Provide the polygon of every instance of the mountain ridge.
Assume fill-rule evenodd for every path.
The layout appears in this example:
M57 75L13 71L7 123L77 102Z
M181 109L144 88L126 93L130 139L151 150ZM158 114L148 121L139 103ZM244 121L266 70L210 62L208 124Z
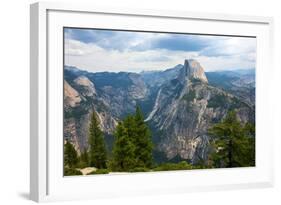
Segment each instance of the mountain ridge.
M234 85L237 79L233 77L233 82L234 90L230 89L222 83L216 80L218 73L209 75L200 64L200 63L194 60L185 60L183 65L179 64L172 68L161 71L136 73L126 72L105 72L91 73L87 71L82 71L78 69L65 69L65 81L78 93L81 100L76 107L65 107L65 125L64 134L65 138L72 140L75 145L76 149L81 150L87 148L87 128L90 113L94 110L97 114L101 123L101 127L106 135L109 150L113 142L113 131L119 121L129 114L133 113L136 105L140 105L144 113L146 121L152 129L153 139L155 143L155 151L162 153L169 161L176 157L195 163L207 157L209 147L210 139L207 132L210 126L224 117L230 109L236 109L240 120L244 123L248 121L254 121L254 102L244 98L245 96L237 96L237 89L244 90L247 96L248 89L254 89L253 84L247 84L246 88ZM89 86L95 88L93 96L89 92ZM77 84L82 75L84 79L82 85ZM70 115L69 112L76 113L76 115ZM228 81L230 88L232 81ZM241 81L242 84L246 82Z

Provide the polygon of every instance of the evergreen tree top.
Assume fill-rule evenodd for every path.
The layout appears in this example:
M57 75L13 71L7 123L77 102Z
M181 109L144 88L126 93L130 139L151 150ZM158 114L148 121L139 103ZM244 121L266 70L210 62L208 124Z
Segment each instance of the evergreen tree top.
M138 121L143 121L144 119L143 113L142 112L140 106L138 106L136 107L135 120Z

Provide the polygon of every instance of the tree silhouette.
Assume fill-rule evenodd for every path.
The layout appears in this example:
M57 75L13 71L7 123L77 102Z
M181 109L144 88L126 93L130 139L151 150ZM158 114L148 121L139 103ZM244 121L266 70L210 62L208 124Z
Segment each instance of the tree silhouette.
M135 116L135 134L134 143L136 148L135 149L135 154L137 166L150 168L151 167L153 162L152 151L153 147L150 130L144 121L144 119L143 115L139 106L137 106Z
M153 149L150 131L148 127L145 123L140 107L137 107L135 115L129 115L121 122L118 125L115 132L115 141L113 149L113 158L112 165L116 170L121 171L129 171L134 168L150 168L153 162L152 153L152 147Z
M255 129L253 124L247 124L243 127L241 123L238 120L235 111L230 111L222 122L216 124L209 130L209 134L214 138L213 142L214 152L211 157L216 167L232 167L255 166L255 156L254 131Z
M68 141L64 144L64 166L67 167L71 168L75 167L78 162L78 158L77 153L73 145Z
M122 122L119 122L119 123L116 128L115 135L115 141L113 149L113 156L112 169L116 171L128 171L133 168L134 168L135 164L134 149L135 149L134 145L129 137L127 128L125 128Z
M89 130L89 165L97 168L102 169L107 167L106 163L107 157L106 149L105 145L104 138L103 134L99 126L99 122L96 114L94 110L91 117L91 120Z

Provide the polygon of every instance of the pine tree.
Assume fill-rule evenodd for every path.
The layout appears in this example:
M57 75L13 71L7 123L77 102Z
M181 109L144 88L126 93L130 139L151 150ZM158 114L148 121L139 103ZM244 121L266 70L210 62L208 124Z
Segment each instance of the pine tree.
M96 115L95 111L93 111L91 118L91 120L89 130L89 162L90 166L97 167L95 168L103 169L107 167L106 165L107 155L106 150L103 133L99 127L99 122Z
M144 167L149 168L151 167L153 162L152 151L153 147L150 130L144 121L144 119L143 115L139 106L136 107L135 120L135 126L134 130L135 134L133 144L134 142L135 148L135 155L137 166L138 167Z
M89 166L89 160L88 153L86 149L83 149L85 150L81 153L80 158L80 163L81 167L85 167Z
M77 165L78 161L78 158L77 153L73 145L68 141L67 141L64 146L64 166L66 167L73 168Z
M113 154L112 167L114 167L114 170L123 171L129 171L135 168L150 168L153 162L152 153L152 147L153 149L150 131L147 125L145 124L143 115L139 106L138 108L137 106L135 115L129 115L121 122L118 125L115 132L115 141L113 149Z
M241 151L245 151L243 153L244 157L242 159L244 160L239 163L245 166L255 166L255 124L251 123L246 123L243 129L243 130L245 137L244 149Z
M123 120L123 124L124 128L126 128L129 140L130 139L133 143L136 137L136 127L135 116L133 115L129 115Z
M236 112L231 110L223 121L215 125L211 128L209 134L214 137L213 146L215 150L211 157L214 163L215 163L215 167L232 167L249 166L253 166L255 160L254 137L249 135L249 133L253 134L252 132L254 128L252 127L247 128L248 124L244 128L238 120L236 116Z
M120 121L118 125L117 125L115 133L114 132L115 140L113 150L113 159L111 167L114 171L128 171L135 167L134 149L135 149L133 144L128 134L128 129L124 127L123 123L121 122Z

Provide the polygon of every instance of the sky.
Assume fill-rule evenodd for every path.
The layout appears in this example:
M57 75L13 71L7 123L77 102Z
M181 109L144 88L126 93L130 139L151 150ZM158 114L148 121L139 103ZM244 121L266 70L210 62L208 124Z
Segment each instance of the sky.
M224 36L198 35L186 34L164 33L141 32L123 31L88 29L64 28L65 58L65 65L74 66L78 68L92 72L100 72L105 71L118 72L122 71L133 72L137 72L153 70L163 70L174 67L179 64L183 64L185 59L196 59L206 71L232 70L241 69L250 69L255 68L256 56L256 38Z

